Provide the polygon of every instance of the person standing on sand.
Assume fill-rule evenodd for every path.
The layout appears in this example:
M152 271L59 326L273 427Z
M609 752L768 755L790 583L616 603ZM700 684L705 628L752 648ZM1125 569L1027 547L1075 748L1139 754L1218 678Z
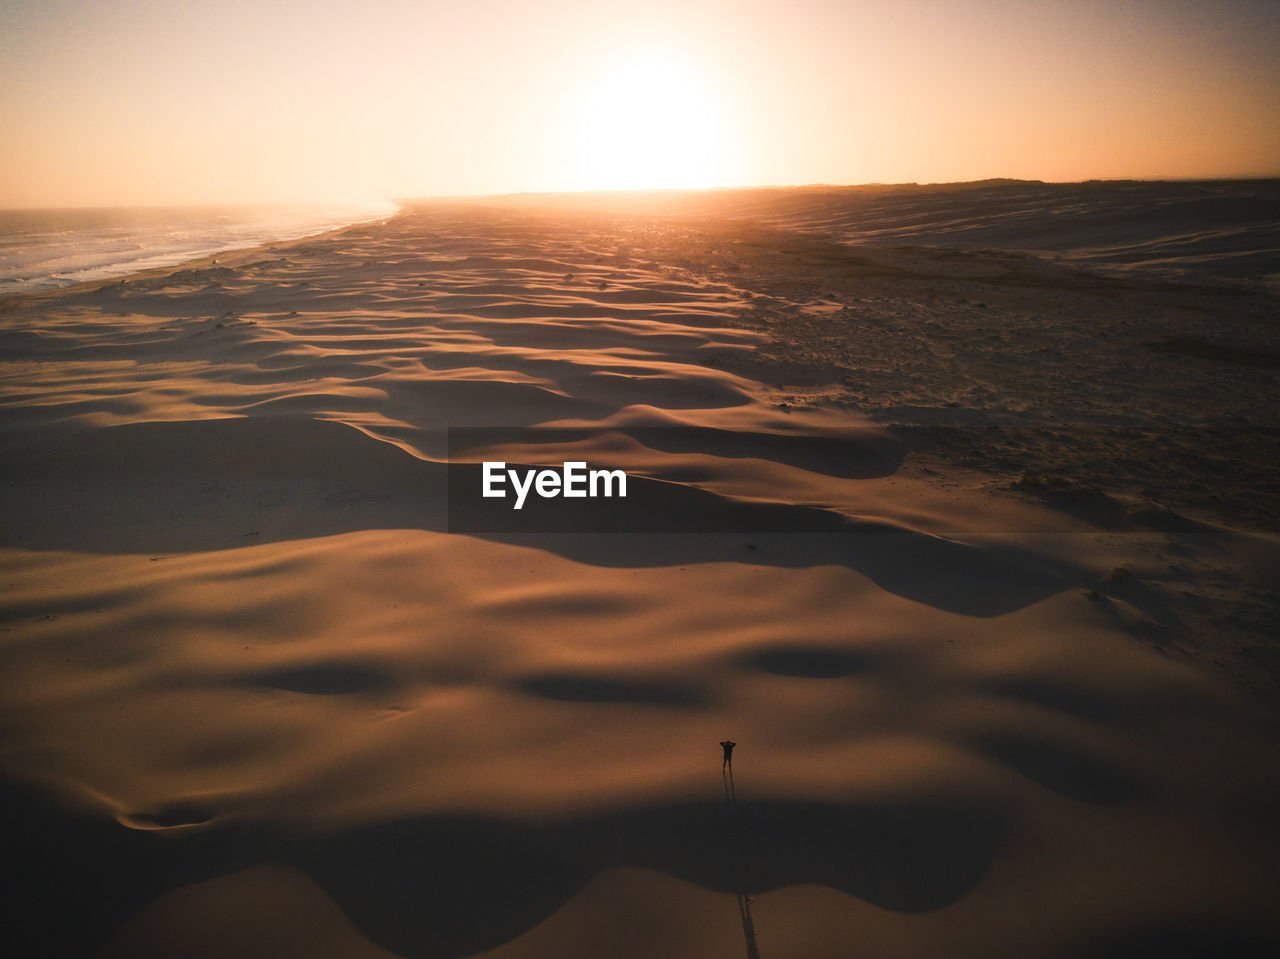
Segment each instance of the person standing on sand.
M726 739L719 744L723 747L723 753L722 772L731 767L732 759L732 751L736 743Z

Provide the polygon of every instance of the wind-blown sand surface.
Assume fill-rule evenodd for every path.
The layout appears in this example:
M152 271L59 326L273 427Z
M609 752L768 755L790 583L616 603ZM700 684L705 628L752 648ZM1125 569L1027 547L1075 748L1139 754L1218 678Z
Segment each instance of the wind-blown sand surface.
M1280 729L1277 724L1276 299L1257 256L1217 242L1244 207L1210 203L1198 273L1173 276L1141 256L1117 261L1081 235L1055 258L1039 243L995 243L981 216L1010 223L1018 184L958 190L792 191L420 203L384 222L103 285L5 300L0 318L0 758L7 880L4 936L19 955L355 957L961 957L1262 956L1280 946ZM447 428L550 426L545 445L472 448L465 459L605 458L624 463L653 511L652 532L451 533ZM1020 223L1052 236L1052 203L1023 201ZM849 231L869 196L880 206L875 245ZM1169 248L1153 217L1124 242ZM1194 257L1187 218L1176 219L1180 262ZM734 776L722 776L719 740L736 740ZM960 195L966 222L938 213Z

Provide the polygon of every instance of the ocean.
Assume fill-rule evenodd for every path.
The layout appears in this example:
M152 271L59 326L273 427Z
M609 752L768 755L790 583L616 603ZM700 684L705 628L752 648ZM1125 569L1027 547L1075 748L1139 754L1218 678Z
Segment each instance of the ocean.
M90 281L109 279L221 252L294 239L393 214L398 208L389 202L360 205L274 205L0 210L0 295L53 289Z

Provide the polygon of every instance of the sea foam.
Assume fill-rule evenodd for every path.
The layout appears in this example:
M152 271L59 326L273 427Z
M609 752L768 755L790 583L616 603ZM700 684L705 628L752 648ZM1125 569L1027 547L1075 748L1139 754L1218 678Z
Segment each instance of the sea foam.
M302 237L392 214L398 208L387 201L357 205L271 205L241 206L0 210L0 294L39 291L130 274L220 252Z

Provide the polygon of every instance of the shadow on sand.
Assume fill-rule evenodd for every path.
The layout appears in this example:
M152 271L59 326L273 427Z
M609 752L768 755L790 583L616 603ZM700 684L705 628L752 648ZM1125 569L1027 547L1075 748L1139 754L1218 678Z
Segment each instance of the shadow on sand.
M734 743L721 743L727 747L722 771L727 807L727 815L735 822L739 836L742 871L742 883L737 895L737 902L745 943L747 959L761 959L751 907L753 900L750 893L750 869L753 856L749 847L751 837L741 807L737 801L731 754Z
M446 506L451 470L472 475L478 490L478 466L427 462L341 423L264 417L136 424L95 430L10 434L0 439L0 492L8 505L0 524L0 543L33 549L142 554L217 550L375 529L450 530L451 515ZM626 500L595 500L575 526L565 521L566 500L556 500L532 521L533 529L470 534L545 551L601 567L675 566L693 563L732 562L787 568L839 565L855 570L893 594L963 615L994 616L1020 609L1067 588L1067 577L1013 546L972 546L882 521L857 520L814 506L736 500L690 485L634 477ZM667 527L688 532L654 532L655 517L663 517ZM949 575L920 575L924 569L946 569Z
M908 804L733 803L739 815L726 816L725 802L642 808L539 828L489 820L437 817L376 824L328 834L302 834L281 828L215 821L181 830L141 830L55 808L45 797L23 787L0 787L0 815L25 827L7 849L6 936L21 954L52 958L93 955L112 933L150 901L173 889L271 860L296 867L320 884L370 940L410 959L454 959L495 947L520 935L562 907L591 877L608 868L639 865L737 896L750 951L756 947L744 874L751 876L751 892L807 883L831 886L887 909L917 913L942 907L964 895L983 875L1008 822L1001 810L955 801Z

